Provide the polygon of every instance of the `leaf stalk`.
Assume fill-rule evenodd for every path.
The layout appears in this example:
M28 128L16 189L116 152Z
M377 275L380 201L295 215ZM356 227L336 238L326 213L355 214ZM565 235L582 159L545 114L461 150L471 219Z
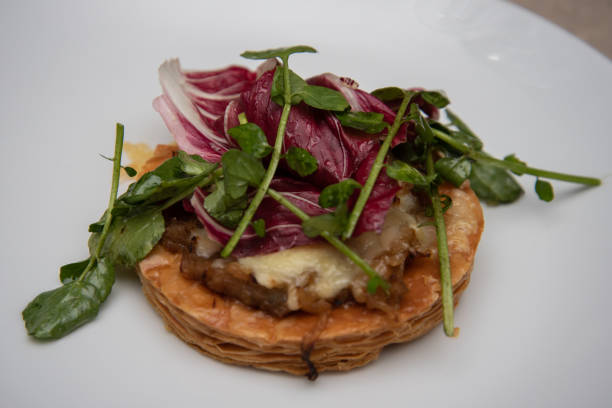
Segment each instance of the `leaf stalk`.
M368 290L371 292L375 292L378 286L382 287L387 292L389 288L389 283L383 278L366 262L357 254L339 239L328 231L323 231L320 235L339 251L350 259L355 264L361 268L366 273L370 279L370 283L368 285ZM281 194L273 189L268 189L267 194L282 205L288 209L302 221L307 221L311 217L304 212Z
M402 120L407 109L409 103L413 95L410 93L406 93L403 99L392 126L389 130L387 135L379 150L371 169L368 178L361 191L349 217L346 228L342 235L343 240L351 237L355 229L361 214L373 189L375 183L384 164L384 160L390 147L392 141L402 124Z
M442 206L438 189L436 185L432 184L430 188L430 197L432 202L434 221L436 231L440 276L441 291L443 311L443 324L445 334L450 337L454 336L454 305L450 263L445 223L444 219ZM426 167L428 176L432 177L435 173L432 148L430 146L426 159Z
M112 222L112 211L117 197L121 166L121 161L124 136L124 125L120 123L116 123L116 134L115 147L113 159L113 168L111 188L108 207L106 212L104 224L97 246L96 246L94 254L90 257L89 262L78 280L83 281L90 271L95 265L98 260L103 247L104 243Z
M284 103L276 138L269 164L263 179L255 194L233 234L221 252L221 257L228 257L232 252L238 243L244 232L249 225L257 209L265 196L276 171L281 156L281 152L283 144L284 135L291 107L290 101L291 97L291 93L289 81L288 55L282 57L283 62L284 84L285 82L284 93Z
M474 151L448 134L437 129L432 129L436 137L456 150L464 154L471 159L509 170L519 174L528 174L539 177L569 182L593 186L601 185L601 180L597 178L574 175L530 167L521 163L498 159L494 158L483 152Z

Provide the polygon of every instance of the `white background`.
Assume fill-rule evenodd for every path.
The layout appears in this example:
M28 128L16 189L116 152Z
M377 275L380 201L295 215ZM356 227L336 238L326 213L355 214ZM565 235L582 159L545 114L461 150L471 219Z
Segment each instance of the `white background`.
M612 63L566 32L503 2L450 0L429 2L314 1L136 2L110 1L88 2L1 2L0 7L0 221L0 334L0 405L6 407L211 406L338 406L381 406L544 407L611 406L610 318L612 277L609 210L612 142L609 101L612 94ZM592 190L556 182L557 200L547 205L532 194L533 179L522 180L527 193L517 205L485 208L486 226L470 284L455 315L462 332L458 339L445 338L440 328L412 344L389 347L374 364L348 373L323 375L313 384L302 378L224 365L204 357L169 334L142 294L136 276L122 274L96 320L60 341L41 343L29 339L19 313L38 292L58 286L58 265L86 258L87 225L103 213L107 200L112 166L97 153L112 155L115 121L125 123L127 141L155 143L171 140L164 125L150 105L160 92L156 68L167 58L180 57L184 68L212 69L235 63L256 66L238 56L245 49L261 49L302 43L316 47L320 54L292 56L292 68L304 76L327 71L355 78L366 91L387 85L446 89L455 109L485 141L488 151L500 157L513 152L533 166L604 177L604 186Z

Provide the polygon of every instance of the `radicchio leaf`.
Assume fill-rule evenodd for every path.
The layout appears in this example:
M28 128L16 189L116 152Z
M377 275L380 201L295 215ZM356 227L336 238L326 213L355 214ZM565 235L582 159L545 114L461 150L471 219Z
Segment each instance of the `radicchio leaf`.
M224 245L229 240L233 233L233 230L225 227L215 220L204 208L204 201L208 193L197 187L192 197L189 201L190 206L189 210L193 210L199 220L205 228L209 238ZM256 237L254 229L249 226L246 230L242 237L242 240L248 240Z
M227 150L237 147L227 130L239 124L238 114L244 111L249 122L255 123L263 129L270 144L274 143L282 108L270 100L270 91L277 62L273 60L266 61L254 73L238 66L215 71L182 71L177 60L171 60L160 66L160 81L165 92L153 102L175 139L180 149L190 154L197 154L211 162L218 162ZM333 113L314 109L302 103L292 107L284 136L283 153L293 146L308 150L319 164L319 169L303 181L276 177L270 186L312 217L331 212L318 204L320 192L323 188L351 177L363 185L377 154L379 142L377 138L351 128L344 128ZM265 237L258 237L251 225L247 228L232 256L239 257L269 253L313 242L303 233L301 221L288 210L270 197L266 197L253 218L265 221ZM382 113L386 122L392 123L395 118L393 110L373 96L358 89L354 81L331 74L324 74L308 80L310 84L327 87L341 92L350 104L353 111ZM383 172L379 176L355 230L355 235L370 230L380 231L386 214L400 185ZM211 238L224 245L234 232L216 221L204 208L205 191L197 189L190 201L184 201L185 209L195 212ZM403 126L394 140L394 145L414 135L412 124Z
M291 147L298 147L309 151L316 159L319 164L319 170L307 179L314 184L321 187L338 182L350 176L358 165L377 144L376 140L368 136L362 136L344 129L337 118L332 113L315 109L304 104L300 104L293 107L289 116L284 139L283 154ZM263 74L249 91L243 93L241 99L248 120L260 126L267 135L269 143L273 144L276 137L276 133L282 110L280 106L270 100L270 90L272 86L274 72L270 71Z
M349 78L343 77L339 77L331 73L325 73L307 80L308 84L323 86L336 90L342 93L349 103L353 112L373 112L383 114L384 121L391 125L396 117L395 112L384 103L372 95L358 88L357 82ZM408 137L413 138L413 134L408 134L410 130L408 126L403 125L398 132L393 141L392 146L405 142ZM351 131L355 134L360 133L356 131Z
M385 171L381 171L378 177L368 200L360 217L354 232L353 236L356 236L364 232L373 230L379 233L383 225L385 216L392 204L396 193L399 191L400 187L398 183L387 175ZM378 149L371 152L367 158L362 163L355 175L355 180L363 185L366 181L370 173L378 151Z
M224 69L212 71L183 71L177 59L164 62L159 69L159 76L164 94L154 100L153 106L160 113L170 131L174 136L180 149L190 154L198 154L208 161L218 162L225 151L236 145L227 133L228 129L238 124L237 116L241 111L238 101L240 94L251 87L258 75L243 67L231 66Z
M255 215L253 219L263 219L265 223L265 237L259 237L251 226L247 228L239 243L231 254L236 257L242 257L270 253L313 242L313 239L309 238L303 233L301 220L280 204L271 198L266 196ZM319 190L310 184L286 178L277 178L272 181L271 188L281 193L286 198L309 215L314 216L330 212L318 205ZM203 205L206 193L198 188L190 201L200 222L204 225L210 238L222 244L226 243L234 231L224 227L206 212Z

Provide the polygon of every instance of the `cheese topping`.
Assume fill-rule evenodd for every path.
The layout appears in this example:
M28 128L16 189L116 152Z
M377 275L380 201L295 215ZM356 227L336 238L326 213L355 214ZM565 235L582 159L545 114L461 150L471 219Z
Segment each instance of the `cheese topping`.
M300 309L298 288L307 288L322 299L332 299L343 289L350 288L355 296L355 291L365 291L365 282L362 270L340 252L327 243L319 243L310 245L297 247L269 254L246 257L238 259L239 264L249 270L257 283L267 288L286 287L288 291L287 307L291 310ZM386 278L389 272L388 265L402 265L410 251L429 252L435 247L435 228L425 222L430 219L425 217L416 197L410 191L398 194L399 199L387 213L381 233L370 231L351 239L347 244L380 274Z
M314 244L316 245L301 246L270 254L248 257L238 259L241 265L251 269L253 275L259 284L268 288L283 286L290 288L309 286L319 297L326 299L332 298L342 290L350 285L362 271L356 266L344 255L331 246L324 244Z

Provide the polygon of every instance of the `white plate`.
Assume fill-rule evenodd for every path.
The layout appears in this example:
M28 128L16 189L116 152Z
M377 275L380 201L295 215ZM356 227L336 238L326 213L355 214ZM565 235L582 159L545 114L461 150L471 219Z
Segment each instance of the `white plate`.
M123 2L3 3L0 19L0 48L3 58L0 78L1 228L0 399L5 407L61 406L68 407L149 406L272 406L370 405L497 407L536 406L610 406L610 320L612 273L609 263L611 222L607 209L612 201L610 184L612 143L609 101L612 90L612 65L609 60L557 27L504 2L447 1L443 2L347 2L339 6L330 1L177 3ZM292 68L306 76L325 71L352 76L367 90L386 85L417 86L446 89L455 109L483 138L490 153L500 156L514 152L532 165L606 178L602 187L593 190L555 182L557 197L551 205L539 201L532 192L533 179L524 179L527 194L516 205L485 209L486 226L470 285L455 316L462 333L458 339L445 338L440 328L414 343L387 348L376 363L346 374L324 374L315 384L301 378L224 365L204 357L165 331L161 320L147 303L134 276L122 275L96 320L60 341L40 344L27 337L19 312L38 292L57 286L57 266L86 257L87 225L105 209L110 181L110 165L97 154L112 154L115 121L125 122L127 140L155 143L169 139L166 128L151 107L151 100L160 93L156 69L165 58L180 57L184 67L206 69L237 63L254 66L238 56L244 50L302 43L314 45L321 53L292 57Z

